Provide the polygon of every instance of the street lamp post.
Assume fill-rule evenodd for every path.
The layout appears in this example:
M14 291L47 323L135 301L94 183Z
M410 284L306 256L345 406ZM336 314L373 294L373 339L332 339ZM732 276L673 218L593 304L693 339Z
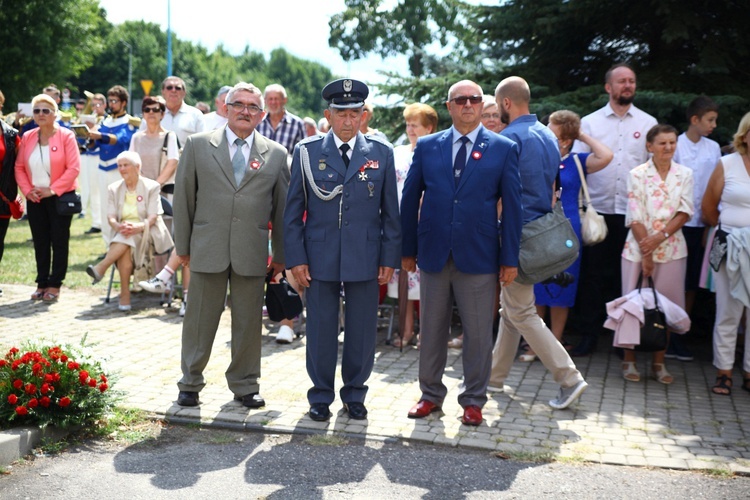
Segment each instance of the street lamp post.
M121 42L128 48L129 52L128 80L128 92L129 96L128 103L128 113L132 115L132 103L133 99L132 90L132 62L133 54L132 45L122 39Z

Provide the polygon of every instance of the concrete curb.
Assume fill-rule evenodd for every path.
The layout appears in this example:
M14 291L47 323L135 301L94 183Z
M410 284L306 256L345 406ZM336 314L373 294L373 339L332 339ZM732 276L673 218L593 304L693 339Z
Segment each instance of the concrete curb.
M43 429L32 427L25 427L15 428L0 432L0 467L4 467L28 455L45 439L58 441L68 436L72 432L68 429L61 429L49 426Z

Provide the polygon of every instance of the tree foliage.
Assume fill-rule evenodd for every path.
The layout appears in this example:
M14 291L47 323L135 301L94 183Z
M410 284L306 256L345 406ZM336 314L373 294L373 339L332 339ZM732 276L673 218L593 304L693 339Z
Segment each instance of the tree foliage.
M628 61L636 67L640 83L650 89L669 92L750 95L746 82L750 74L746 61L750 53L750 42L744 29L746 8L739 1L714 2L707 0L646 0L638 2L619 0L604 2L597 0L537 0L533 2L510 0L497 6L477 7L471 20L488 56L495 60L507 61L516 73L547 86L557 92L574 90L579 87L602 82L605 71L616 61Z
M3 52L0 58L0 87L9 103L28 100L40 92L42 88L52 82L65 82L68 78L78 75L89 66L102 49L101 26L105 23L104 14L100 9L98 0L59 0L52 2L37 0L14 1L10 0L0 0L0 38L3 42Z
M348 61L364 57L368 53L374 52L384 57L405 54L409 57L409 67L412 74L417 77L423 76L425 72L423 61L426 47L435 41L445 47L463 33L460 23L463 2L452 0L399 0L392 10L385 10L385 0L345 0L346 10L333 16L329 22L330 30L329 46L338 49L343 59Z

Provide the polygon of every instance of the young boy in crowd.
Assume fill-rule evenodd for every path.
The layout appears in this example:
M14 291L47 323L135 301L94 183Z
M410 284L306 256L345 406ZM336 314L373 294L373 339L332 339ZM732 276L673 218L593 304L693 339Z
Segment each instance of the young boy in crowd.
M687 131L678 137L674 161L688 167L693 171L694 185L694 203L695 211L693 216L682 229L688 248L688 256L685 289L686 293L686 310L690 315L695 302L704 251L704 233L707 229L702 220L701 202L710 176L721 156L719 143L707 138L717 126L718 106L712 99L706 96L698 96L688 105L686 113L689 125ZM693 358L692 353L682 345L680 335L671 335L666 357L690 362Z

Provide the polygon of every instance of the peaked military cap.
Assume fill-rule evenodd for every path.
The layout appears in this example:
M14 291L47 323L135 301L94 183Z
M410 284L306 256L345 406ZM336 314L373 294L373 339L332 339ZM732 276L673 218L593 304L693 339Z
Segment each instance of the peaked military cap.
M328 102L330 107L340 109L358 108L364 106L364 102L369 94L369 90L366 84L357 80L347 78L336 80L327 84L323 89L321 93L324 100Z

